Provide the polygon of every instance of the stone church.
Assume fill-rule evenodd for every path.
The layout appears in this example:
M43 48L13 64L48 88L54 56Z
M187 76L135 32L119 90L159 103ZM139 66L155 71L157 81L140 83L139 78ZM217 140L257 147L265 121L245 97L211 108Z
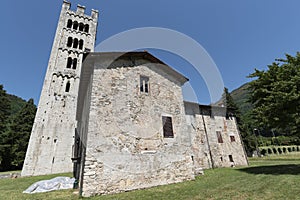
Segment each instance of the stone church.
M68 172L72 172L78 181L80 193L84 196L113 193L191 180L204 169L229 166L247 165L247 158L242 143L234 115L224 107L214 107L183 101L182 86L188 79L163 62L146 51L134 52L108 52L102 53L94 52L95 40L97 29L98 11L92 10L90 15L85 14L85 7L78 5L76 12L70 9L71 4L64 0L61 12L37 111L21 176L30 176Z

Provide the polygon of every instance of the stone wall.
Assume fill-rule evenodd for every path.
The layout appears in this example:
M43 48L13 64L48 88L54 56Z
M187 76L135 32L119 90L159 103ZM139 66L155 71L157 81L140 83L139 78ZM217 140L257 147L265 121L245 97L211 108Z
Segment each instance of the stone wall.
M186 128L186 122L181 89L181 83L172 76L169 75L155 64L139 65L130 67L120 67L108 69L103 69L100 63L96 64L93 76L91 95L91 100L89 112L89 119L82 189L83 196L89 196L99 194L113 193L130 190L143 188L189 180L194 178L190 146L190 138ZM174 132L174 138L163 138L163 129L162 116L168 116L172 117L173 128ZM149 93L142 93L139 88L141 75L149 77ZM128 66L128 62L125 60L117 62ZM145 63L144 61L140 61L135 58L135 63Z
M212 108L209 116L208 112L208 108L202 107L202 113L207 131L208 135L208 139L212 156L213 163L215 167L224 167L239 166L243 166L248 165L248 162L239 132L237 125L236 120L234 116L229 116L229 112L224 108ZM218 142L217 133L218 130L221 134L223 142ZM231 162L229 156L232 155L233 162ZM234 137L234 141L231 140L230 136Z
M212 107L208 106L204 106L193 103L185 102L185 105L187 121L188 126L191 131L192 145L192 149L195 157L194 159L195 167L201 167L206 168L239 166L248 165L248 163L237 125L235 117L227 115L229 112L224 108ZM217 132L219 132L221 136L221 140L219 141L217 136ZM231 161L229 157L233 158Z
M201 172L202 169L208 169L213 167L208 144L208 139L206 131L206 128L203 122L203 117L200 113L199 104L195 103L186 102L184 103L187 122L188 131L191 135L191 147L193 154L194 165L194 169L196 174L200 172Z

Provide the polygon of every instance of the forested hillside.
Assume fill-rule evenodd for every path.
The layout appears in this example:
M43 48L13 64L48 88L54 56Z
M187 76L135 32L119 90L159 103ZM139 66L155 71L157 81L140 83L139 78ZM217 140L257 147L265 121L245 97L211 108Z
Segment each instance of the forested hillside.
M250 101L249 103L250 94L249 87L249 83L246 83L244 84L238 88L234 90L230 93L233 99L239 108L241 113L244 114L245 114L254 107L253 106Z
M26 102L26 101L21 98L14 95L8 94L7 93L8 100L10 103L10 110L9 112L10 116L13 115L15 115L25 106Z
M17 169L21 169L23 164L31 131L36 111L36 106L34 105L33 98L26 102L26 101L14 95L7 94L2 85L0 85L0 171L13 170Z

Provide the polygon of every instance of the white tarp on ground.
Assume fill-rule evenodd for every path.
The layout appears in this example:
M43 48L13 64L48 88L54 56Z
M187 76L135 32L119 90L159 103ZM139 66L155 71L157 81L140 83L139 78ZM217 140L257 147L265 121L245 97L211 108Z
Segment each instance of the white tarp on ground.
M75 178L65 177L58 177L48 180L39 181L33 184L22 193L30 193L28 194L35 193L46 192L56 190L67 189L71 189L73 188L73 184L75 180Z

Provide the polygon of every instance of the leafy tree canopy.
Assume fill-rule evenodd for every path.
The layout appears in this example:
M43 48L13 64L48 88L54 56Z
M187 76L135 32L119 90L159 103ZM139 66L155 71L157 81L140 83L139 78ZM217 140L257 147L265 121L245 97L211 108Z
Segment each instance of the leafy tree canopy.
M300 61L300 52L294 57L286 54L286 59L280 59L268 66L268 70L259 70L255 69L255 72L249 75L249 78L257 78L250 83L251 94L250 101L254 104L253 115L255 122L258 126L268 130L274 129L283 134L293 134L300 133Z

